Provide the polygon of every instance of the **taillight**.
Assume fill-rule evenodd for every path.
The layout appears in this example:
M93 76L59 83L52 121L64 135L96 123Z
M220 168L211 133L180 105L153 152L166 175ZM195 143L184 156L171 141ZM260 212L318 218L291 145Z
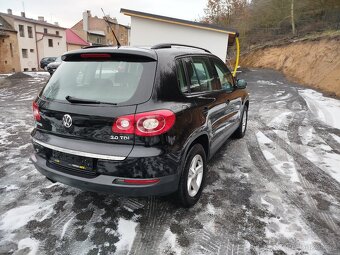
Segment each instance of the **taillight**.
M117 133L130 134L134 134L140 136L154 136L162 134L166 132L174 125L175 121L175 115L172 111L168 110L158 110L155 111L140 113L133 115L128 115L117 118L112 127L112 132Z
M135 115L127 115L125 116L124 116L117 118L112 127L112 132L116 133L127 134L133 134L134 132Z
M36 121L40 121L41 120L40 111L39 113L39 108L36 102L33 102L33 114L34 118Z

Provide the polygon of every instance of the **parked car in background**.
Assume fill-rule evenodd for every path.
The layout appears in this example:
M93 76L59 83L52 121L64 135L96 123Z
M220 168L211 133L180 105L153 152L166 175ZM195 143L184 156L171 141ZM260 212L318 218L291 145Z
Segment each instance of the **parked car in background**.
M40 62L40 68L46 70L47 65L50 63L54 62L57 58L58 57L44 57L46 58L42 58Z
M57 57L54 62L49 63L47 66L47 70L50 74L51 75L52 75L62 62L61 57L62 56L58 57Z
M36 168L52 182L58 182L88 190L132 196L145 196L162 195L177 192L178 200L186 207L193 206L201 196L207 174L207 162L218 150L231 135L239 139L245 135L248 116L249 99L245 80L236 80L223 62L207 50L190 46L170 44L162 44L147 48L119 47L121 48L103 47L73 51L63 55L63 62L33 103L33 113L35 121L35 128L31 134L35 153L30 157Z

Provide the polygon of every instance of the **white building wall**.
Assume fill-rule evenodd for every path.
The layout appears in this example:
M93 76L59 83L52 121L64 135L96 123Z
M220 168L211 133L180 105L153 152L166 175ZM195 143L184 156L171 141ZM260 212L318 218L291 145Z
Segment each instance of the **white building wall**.
M15 29L19 32L17 34L19 50L21 69L21 71L27 70L31 71L33 69L38 69L37 50L36 45L36 41L34 29L34 24L22 21L16 20L14 22ZM19 29L19 25L23 25L24 27L24 37L21 37L20 34ZM27 27L29 26L32 27L32 32L33 38L29 38L28 35L28 31ZM27 58L24 58L22 53L22 49L27 49ZM33 50L33 52L30 51Z
M209 50L223 61L225 62L228 42L228 34L226 33L219 32L192 27L156 21L137 17L131 17L131 37L130 41L132 46L150 46L161 43L172 43L187 44L204 48Z
M42 58L47 57L57 57L61 55L67 51L66 36L66 30L53 27L44 26L38 25L36 25L36 29L38 41L37 44L38 44L39 60L39 62ZM51 38L53 42L53 47L50 47L48 42ZM44 34L44 28L48 29L47 30L47 34ZM58 30L59 32L59 36L55 35Z

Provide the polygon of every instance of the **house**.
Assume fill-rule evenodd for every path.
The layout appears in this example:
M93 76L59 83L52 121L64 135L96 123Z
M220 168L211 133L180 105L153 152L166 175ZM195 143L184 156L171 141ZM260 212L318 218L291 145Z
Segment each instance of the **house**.
M111 29L112 28L116 35L121 45L129 45L129 33L130 27L119 24L116 19L109 16L105 17L110 24L111 28L110 27L104 19L105 18L100 18L96 16L92 16L90 11L88 10L83 13L83 19L78 22L71 28L76 34L84 40L88 42L92 45L117 45L116 41L112 33Z
M209 50L224 61L226 60L227 49L228 45L232 45L238 36L238 32L235 30L214 25L179 19L163 16L126 9L121 9L121 13L131 17L131 37L130 39L131 45L148 45L150 46L162 43L174 43L191 45L204 48Z
M0 16L18 32L17 35L20 63L20 71L35 71L39 69L39 63L42 58L49 57L59 56L66 52L66 35L65 28L60 27L57 23L53 24L46 22L42 16L39 16L37 20L26 17L25 12L21 12L21 16L13 15L10 8L7 13L0 13Z
M17 31L4 19L0 16L0 73L2 73L15 72L20 71L20 62L18 49Z
M89 46L90 44L84 40L73 31L71 29L67 29L66 31L66 35L67 51L75 50L80 49L86 46Z

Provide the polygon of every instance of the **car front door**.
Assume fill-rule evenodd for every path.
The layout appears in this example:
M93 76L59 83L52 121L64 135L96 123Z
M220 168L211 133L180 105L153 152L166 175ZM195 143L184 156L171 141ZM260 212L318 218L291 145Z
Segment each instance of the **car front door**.
M214 68L215 77L216 77L221 85L223 92L223 101L225 102L224 115L224 119L225 121L223 125L224 127L224 135L225 139L229 138L237 128L239 124L240 120L240 111L242 104L242 100L240 95L237 89L234 78L229 70L225 64L218 58L212 57L211 60L212 65Z

